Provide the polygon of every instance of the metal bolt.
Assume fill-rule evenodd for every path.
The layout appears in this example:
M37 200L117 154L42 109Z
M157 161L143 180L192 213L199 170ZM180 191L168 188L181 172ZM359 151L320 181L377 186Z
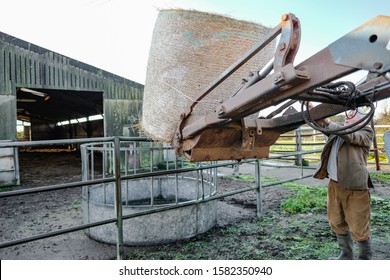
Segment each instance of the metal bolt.
M286 44L283 42L279 44L279 50L281 51L285 49L286 48Z
M282 18L281 16L282 21L287 21L289 19L289 15L288 14L284 14L283 16L282 14Z
M219 114L220 116L224 114L225 112L225 107L223 105L219 105L217 109L218 116Z
M283 80L283 76L282 73L278 72L280 73L275 73L274 77L273 78L274 83L277 83Z
M381 70L379 69L383 68L383 64L379 62L375 62L373 65L373 68L377 70Z

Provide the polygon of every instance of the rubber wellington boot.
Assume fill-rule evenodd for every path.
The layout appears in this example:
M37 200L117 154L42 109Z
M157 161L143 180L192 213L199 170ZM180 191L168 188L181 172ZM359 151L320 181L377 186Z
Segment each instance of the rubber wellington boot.
M358 259L361 260L371 260L372 258L371 241L369 238L368 240L362 241L357 241L359 251L358 255Z
M341 252L337 259L336 257L335 259L340 260L353 260L353 242L351 236L352 235L348 232L347 234L342 235L336 234L339 247L341 251Z

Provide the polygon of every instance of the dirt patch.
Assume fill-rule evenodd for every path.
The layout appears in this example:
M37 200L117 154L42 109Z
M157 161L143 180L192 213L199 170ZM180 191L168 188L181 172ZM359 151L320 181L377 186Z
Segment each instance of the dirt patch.
M325 213L319 213L300 215L291 215L280 210L280 202L291 195L293 191L279 185L262 188L262 222L269 222L266 227L257 220L256 205L256 193L252 191L228 197L218 201L218 218L216 227L209 232L189 240L165 246L143 247L125 247L126 256L133 259L150 258L159 250L166 252L165 258L175 258L175 254L189 243L197 244L211 240L204 252L200 247L192 254L193 258L231 259L250 258L291 259L294 253L292 244L310 232L315 236L315 244L323 242L334 242L334 237L328 229ZM80 187L55 191L45 192L17 197L2 198L0 205L0 241L5 242L75 226L82 225L81 192ZM116 259L116 246L99 243L87 237L82 230L75 232L9 247L0 250L0 259ZM79 152L50 154L44 153L24 153L20 155L21 186L17 188L33 188L38 186L62 183L81 180L81 164ZM373 243L376 259L390 259L390 248L388 232L389 224L375 225L373 233ZM218 187L218 192L223 193L250 186L255 188L255 183L231 179L234 168L223 168L219 170L221 176ZM309 174L312 170L301 170L294 168L281 169L273 167L262 167L262 176L284 179ZM382 185L371 193L383 199L390 199L390 186ZM226 232L235 232L233 241L217 246L218 242ZM298 180L302 184L325 186L326 182L309 178ZM241 174L253 175L254 165L242 165L238 171ZM309 251L298 258L307 259L317 259L327 256L317 256ZM244 252L245 244L252 244L251 252ZM240 252L235 248L233 244L240 244ZM321 228L318 232L315 227Z

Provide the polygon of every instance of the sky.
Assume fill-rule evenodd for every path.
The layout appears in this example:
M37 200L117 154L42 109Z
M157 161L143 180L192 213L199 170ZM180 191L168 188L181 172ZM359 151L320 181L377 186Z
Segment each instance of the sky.
M48 49L134 81L144 84L145 80L148 56L154 25L160 9L178 8L191 9L225 15L238 19L252 21L271 27L275 26L280 22L281 16L286 13L294 13L300 20L302 33L299 51L295 61L297 64L377 15L390 15L390 2L386 0L329 0L325 1L303 0L167 0L0 0L0 6L3 12L0 18L0 31Z

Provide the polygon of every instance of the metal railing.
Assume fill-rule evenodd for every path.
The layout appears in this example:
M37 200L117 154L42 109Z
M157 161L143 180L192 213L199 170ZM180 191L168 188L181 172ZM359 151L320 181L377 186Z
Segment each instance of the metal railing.
M28 195L33 193L53 191L64 189L115 182L115 217L99 221L71 227L50 232L4 242L0 244L0 248L4 248L38 240L87 229L113 223L115 223L117 228L117 259L122 259L124 254L123 235L123 222L124 220L160 212L221 199L227 197L250 191L256 191L257 207L257 215L260 219L262 215L261 189L287 182L298 180L312 176L312 174L303 176L303 171L306 167L301 164L301 175L294 178L268 183L261 183L261 167L267 159L242 161L242 163L254 163L256 179L256 184L253 188L251 186L220 194L206 197L196 200L173 204L162 207L147 210L127 215L123 215L122 208L122 194L121 190L122 186L121 181L155 177L169 175L175 175L186 172L197 172L206 170L232 166L236 162L231 161L216 163L203 163L197 166L186 167L178 169L156 170L151 169L142 173L137 173L121 172L121 142L127 141L150 141L145 138L113 137L105 137L101 138L71 139L20 142L10 142L0 143L0 148L14 147L15 148L35 146L45 146L62 144L66 145L71 144L101 143L105 145L109 144L112 148L113 172L113 176L96 178L92 176L83 181L43 186L27 189L9 190L0 192L0 198ZM290 156L308 154L319 150L312 151L303 151L270 156L270 159L276 159Z

